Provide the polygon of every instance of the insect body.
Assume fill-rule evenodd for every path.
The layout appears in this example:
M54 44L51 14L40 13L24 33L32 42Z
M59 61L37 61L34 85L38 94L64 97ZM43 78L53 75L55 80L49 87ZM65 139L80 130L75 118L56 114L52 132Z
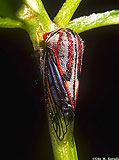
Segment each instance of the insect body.
M46 42L46 51L44 55L43 66L43 77L45 92L46 103L47 103L49 115L52 123L52 127L54 128L55 133L59 140L63 140L64 136L67 132L67 128L70 122L73 122L75 114L75 110L76 106L77 98L79 87L79 81L81 70L82 64L83 46L83 42L77 33L69 29L66 29L63 28L44 34L44 38Z

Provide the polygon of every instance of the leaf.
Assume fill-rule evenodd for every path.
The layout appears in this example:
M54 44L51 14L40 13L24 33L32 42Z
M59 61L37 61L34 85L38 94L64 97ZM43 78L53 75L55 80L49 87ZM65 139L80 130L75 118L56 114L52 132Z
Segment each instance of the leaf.
M67 1L63 4L62 8L61 8L56 16L53 21L60 27L67 27L67 25L72 17L77 8L82 0L65 0Z
M79 33L95 28L104 26L109 25L119 24L119 10L111 10L113 11L109 11L102 13L98 13L96 14L94 13L89 16L84 16L73 20L69 22L68 26L67 28L71 29L78 33Z
M0 16L0 28L23 28L23 23L21 21L10 19L12 18L1 18Z

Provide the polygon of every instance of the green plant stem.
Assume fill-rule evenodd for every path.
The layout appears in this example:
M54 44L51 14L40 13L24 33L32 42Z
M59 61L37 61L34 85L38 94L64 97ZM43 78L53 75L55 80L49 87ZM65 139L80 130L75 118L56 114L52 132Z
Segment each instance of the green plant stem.
M69 22L68 26L66 27L71 29L78 33L80 33L94 28L110 25L119 24L119 10L111 10L113 11L109 11L102 13L98 13L96 14L94 13L89 16L86 16L75 19Z
M67 25L69 22L74 13L82 0L65 0L67 1L63 4L62 8L61 8L56 16L53 21L60 27L65 27L63 28L67 27Z
M47 26L47 31L50 31L51 23L51 21L49 17L47 12L46 11L44 6L41 0L25 0L26 4L35 12L37 13L37 17L39 18L39 21L43 26Z
M47 17L47 21L49 19L50 22L50 19L47 13L41 0L24 0L26 4L32 8L32 10L33 10L40 15L42 14L43 16Z
M54 129L52 127L51 121L49 117L48 116L49 128L50 134L52 145L54 155L54 159L57 160L78 160L77 152L76 147L75 141L73 137L73 134L71 128L71 124L69 124L68 129L66 135L65 135L63 140L61 141L55 136Z
M10 18L1 18L0 16L0 28L23 28L23 23L22 22L18 20L14 20Z
M35 9L34 10L28 5L23 5L20 9L17 14L18 19L19 19L24 22L24 28L29 34L33 44L35 50L36 49L40 46L40 43L43 39L43 34L46 32L48 32L55 29L56 26L54 24L49 18L45 12L45 9L41 3L41 7L40 7L42 11L39 12L41 13L37 13ZM32 5L31 3L30 5Z

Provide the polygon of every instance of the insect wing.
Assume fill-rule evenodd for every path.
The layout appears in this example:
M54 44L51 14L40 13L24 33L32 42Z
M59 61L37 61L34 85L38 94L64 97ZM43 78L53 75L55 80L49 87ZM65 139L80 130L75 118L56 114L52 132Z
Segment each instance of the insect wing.
M58 140L62 140L67 131L68 121L67 117L64 114L63 107L65 110L66 104L66 100L65 100L67 96L68 96L62 80L60 73L56 64L53 60L52 56L51 55L52 50L48 49L47 52L47 57L45 61L46 65L47 66L45 71L46 85L46 90L47 96L46 94L48 101L48 106L49 112L53 127L57 136L60 139Z

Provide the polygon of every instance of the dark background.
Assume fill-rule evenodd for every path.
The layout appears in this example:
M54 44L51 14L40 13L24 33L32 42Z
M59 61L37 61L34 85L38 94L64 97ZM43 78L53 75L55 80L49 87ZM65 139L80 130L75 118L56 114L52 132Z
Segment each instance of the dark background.
M0 87L1 119L1 134L2 132L1 141L2 141L1 146L5 151L5 155L9 155L9 159L15 157L16 160L52 160L53 156L48 129L47 119L45 111L43 96L43 88L40 82L41 77L34 58L32 57L33 47L28 35L24 30L18 29L0 29ZM80 88L75 121L75 126L74 133L78 150L79 158L81 160L90 160L94 157L119 157L119 110L118 112L119 105L118 95L119 89L119 75L118 77L119 69L119 26L117 25L94 29L80 34L80 35L84 41L86 48L84 53L82 74L80 84ZM94 12L103 12L107 10L119 9L119 0L102 0L98 1L94 0L83 0L80 6L73 17L74 18L84 15L88 15ZM49 0L50 1L42 0L52 20L64 1L62 0L57 1ZM10 3L13 7L13 11L10 15L6 9L6 15L11 17L19 7L21 1L10 0ZM0 1L0 5L5 4ZM2 10L0 13L3 16Z

